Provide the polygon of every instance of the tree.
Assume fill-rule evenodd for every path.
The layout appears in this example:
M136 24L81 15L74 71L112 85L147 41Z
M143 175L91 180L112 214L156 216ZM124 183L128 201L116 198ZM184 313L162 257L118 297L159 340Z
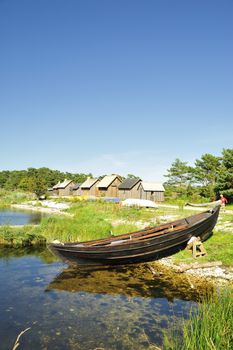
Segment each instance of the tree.
M32 192L36 194L37 198L38 198L43 195L47 192L47 184L44 178L40 177L37 176L34 180Z
M188 166L187 162L184 162L177 158L172 164L170 169L167 170L168 174L164 176L168 177L168 179L167 184L178 186L184 188L186 188L192 183L194 170L191 166Z
M136 179L140 177L133 175L135 174L127 174L127 178L134 179Z
M202 185L201 194L211 199L211 200L215 200L215 188L218 175L219 171L220 171L221 159L220 157L215 157L214 155L208 154L203 154L200 160L196 160L195 165L195 169L194 174L196 181Z
M33 192L34 188L34 178L32 176L28 177L30 176L26 176L22 178L18 186L19 189L27 192Z
M216 187L216 191L218 195L221 193L227 196L230 201L233 201L233 149L224 149L222 153L222 161L217 180Z
M168 177L168 181L165 184L167 194L168 192L172 197L181 196L179 195L191 196L194 192L192 185L194 173L194 169L185 162L184 162L177 158L172 164L170 169L167 170L168 174L164 176Z

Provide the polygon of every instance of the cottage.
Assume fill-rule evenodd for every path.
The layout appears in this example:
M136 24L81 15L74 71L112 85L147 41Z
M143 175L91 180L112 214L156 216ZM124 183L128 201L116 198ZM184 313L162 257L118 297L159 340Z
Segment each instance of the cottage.
M164 192L165 190L162 184L161 183L147 182L142 181L139 186L139 194L140 194L139 198L142 199L146 199L151 200L156 202L160 202L164 201Z
M74 180L68 180L66 179L62 182L59 181L59 183L53 187L54 194L55 194L59 196L67 196L72 195L72 192L75 185L73 181Z
M126 179L120 184L118 188L118 192L119 198L123 199L134 198L140 198L139 186L141 182L141 179L139 178L129 178L127 179Z
M100 181L98 178L91 178L89 177L81 186L82 195L87 196L98 196L99 191L98 190L97 186Z
M72 194L75 196L81 196L82 194L82 192L81 187L82 183L78 183L74 185Z
M99 193L100 196L103 197L118 197L118 187L121 183L122 181L119 175L107 175L99 182L97 186Z

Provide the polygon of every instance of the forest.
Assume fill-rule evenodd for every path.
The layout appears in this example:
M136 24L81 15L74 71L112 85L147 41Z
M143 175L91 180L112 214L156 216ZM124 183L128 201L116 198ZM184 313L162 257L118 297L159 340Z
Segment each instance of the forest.
M226 196L229 202L233 202L233 149L223 149L220 156L207 153L202 155L201 158L196 160L193 166L189 165L188 161L183 161L178 158L174 160L167 172L164 176L167 180L164 184L166 190L165 194L167 199L190 199L193 201L211 201L217 199L220 193ZM53 187L58 181L62 181L66 178L72 180L76 183L81 183L85 181L88 176L92 177L92 174L63 172L44 167L40 168L29 168L26 170L6 170L0 171L0 188L10 191L18 190L36 193L38 195L45 193L47 189ZM130 178L135 175L129 174ZM154 177L156 178L156 173Z
M164 183L166 190L166 197L190 199L194 201L204 200L211 201L219 198L220 193L227 197L229 202L233 202L233 149L223 149L221 156L217 156L207 153L202 155L201 158L196 160L194 166L190 166L187 161L182 161L178 158L173 162L165 175L168 180Z

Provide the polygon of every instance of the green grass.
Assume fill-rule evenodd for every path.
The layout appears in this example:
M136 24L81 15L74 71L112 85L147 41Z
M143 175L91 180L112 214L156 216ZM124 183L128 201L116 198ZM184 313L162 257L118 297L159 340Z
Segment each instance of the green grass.
M136 231L143 227L156 225L176 219L188 216L198 212L191 210L185 210L182 208L171 208L161 207L158 209L154 209L122 207L118 204L101 201L91 201L83 200L71 204L73 205L66 211L73 215L72 217L54 216L46 217L42 219L41 224L37 227L9 228L11 227L0 228L0 244L15 245L30 245L34 242L42 242L42 236L48 242L58 240L63 242L82 241L96 239L124 233ZM206 257L197 259L200 262L221 260L225 266L233 266L233 232L226 231L217 227L214 236L204 243L208 253ZM192 258L192 252L182 251L172 257L175 263L186 262L184 263L198 261ZM219 227L233 222L233 214L221 212L219 222Z
M17 247L22 247L40 245L45 245L46 241L45 237L42 236L38 230L38 227L27 225L29 226L25 226L17 228L18 227L2 226L0 228L0 246Z
M165 338L165 349L174 350L233 350L233 290L226 290L217 295L215 294L198 304L197 309L191 311L189 320L184 320L180 326L183 328L182 336L177 335L177 327L175 326L171 335Z
M3 208L8 207L12 204L16 204L25 202L26 201L31 200L33 199L32 195L24 192L12 191L8 191L1 189L0 190L0 208Z
M173 256L172 259L174 263L193 263L198 261L199 263L206 262L218 261L222 261L223 265L229 266L233 266L233 234L228 233L221 231L215 231L213 236L208 239L208 240L204 242L204 246L207 251L207 255L203 257L199 257L198 259L193 259L191 251L183 250Z

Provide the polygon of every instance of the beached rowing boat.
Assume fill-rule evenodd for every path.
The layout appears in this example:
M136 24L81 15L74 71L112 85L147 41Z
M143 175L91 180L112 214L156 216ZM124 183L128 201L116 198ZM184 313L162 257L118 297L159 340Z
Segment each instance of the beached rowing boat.
M165 224L149 228L139 231L97 240L69 243L53 243L49 245L50 249L67 263L73 263L89 265L115 265L146 261L155 260L163 256L169 255L173 252L184 248L189 240L193 236L199 237L202 241L206 239L210 236L218 218L220 206L216 206L215 208L195 215Z

